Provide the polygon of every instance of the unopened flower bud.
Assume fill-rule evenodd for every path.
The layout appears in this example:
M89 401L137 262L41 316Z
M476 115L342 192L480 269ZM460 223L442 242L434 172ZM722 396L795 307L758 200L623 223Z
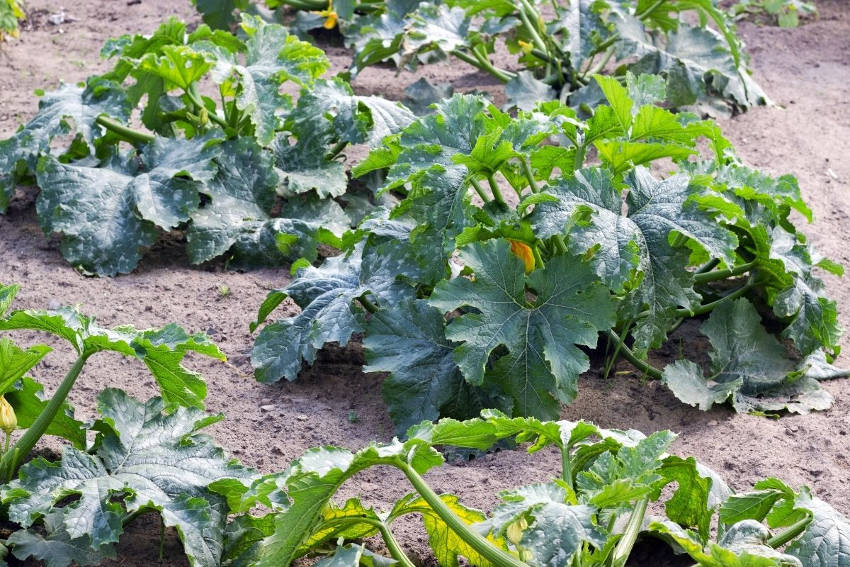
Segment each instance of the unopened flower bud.
M0 428L8 434L12 433L17 427L17 418L13 408L5 398L4 396L0 396Z

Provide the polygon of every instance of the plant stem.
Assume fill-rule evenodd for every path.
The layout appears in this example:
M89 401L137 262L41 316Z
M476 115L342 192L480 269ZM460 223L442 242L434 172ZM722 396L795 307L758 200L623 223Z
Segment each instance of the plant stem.
M804 518L788 527L785 531L770 538L765 543L770 547L775 549L781 547L795 538L803 532L813 520L813 515L809 511Z
M329 152L327 155L329 160L332 160L338 156L348 145L348 141L339 141Z
M502 195L497 182L493 173L489 173L487 178L491 191L496 202L503 207L508 207Z
M377 522L377 528L378 528L391 556L398 562L401 567L416 567L405 553L387 525L383 522Z
M327 9L329 5L328 0L280 0L280 4L287 5L297 10L308 11L319 11Z
M487 195L481 186L474 178L470 178L470 182L473 187L479 196L485 204L490 202L492 200Z
M4 445L3 454L7 453L8 452L11 438L11 433L9 432L5 432L5 441Z
M616 344L619 345L619 348L624 358L639 370L651 377L655 379L662 379L662 372L645 362L639 359L623 341L621 341L619 336L614 331L609 329L607 333L608 338Z
M711 260L702 266L693 273L697 274L701 274L709 272L715 268L720 262L720 260L715 258Z
M571 471L570 450L570 446L564 446L561 450L562 475L562 480L571 488L573 488L572 474Z
M165 525L164 521L160 515L160 534L159 557L159 562L162 563L164 559L165 533Z
M548 52L546 45L539 35L536 23L534 24L529 20L528 15L531 14L537 20L539 20L539 15L535 9L525 0L520 0L519 3L520 4L518 12L523 24L526 28L535 44L541 51Z
M534 177L533 172L527 159L525 156L520 156L520 162L522 170L529 183L532 193L539 193L540 190L538 186Z
M373 315L375 313L380 309L366 297L366 293L365 293L357 298L366 311Z
M459 59L468 63L481 70L489 73L503 83L507 83L516 76L511 72L499 69L492 65L486 57L482 58L477 55L474 57L458 49L454 49L450 53Z
M561 255L568 255L568 250L562 236L557 234L552 237L553 242L554 242L558 252Z
M616 345L613 353L606 364L604 371L603 378L607 379L616 360L627 336L632 323L630 319L623 328L620 334L619 340Z
M720 280L743 274L751 270L756 264L755 260L730 269L724 270L712 271L704 273L695 274L694 278L695 284L702 284Z
M610 60L613 55L615 51L615 48L612 44L605 52L603 58L587 71L587 74L592 75L597 73L603 70Z
M122 138L134 144L144 144L152 142L155 138L154 135L127 127L117 121L102 115L95 120L97 124L116 134Z
M432 509L455 534L468 545L496 567L528 567L528 565L501 548L497 547L481 535L472 529L450 509L436 493L430 488L422 477L409 465L399 459L395 464L407 477L416 490Z
M651 13L665 2L667 0L657 0L653 4L649 6L639 13L635 14L635 18L642 19L647 15Z
M11 481L19 458L25 457L32 449L45 432L62 406L92 352L84 350L78 357L74 364L68 372L48 403L35 421L15 444L10 451L6 451L0 461L0 482L7 483Z
M191 102L196 106L197 106L199 111L206 108L196 90L192 84L189 89L185 91ZM214 122L227 131L230 127L227 121L218 116L217 112L215 110L206 112L210 120Z
M631 515L626 528L621 538L618 542L611 556L611 567L623 567L628 559L641 528L648 504L650 498L644 498L638 501Z
M574 170L580 170L584 162L586 151L586 147L583 143L576 146L576 154L574 160Z

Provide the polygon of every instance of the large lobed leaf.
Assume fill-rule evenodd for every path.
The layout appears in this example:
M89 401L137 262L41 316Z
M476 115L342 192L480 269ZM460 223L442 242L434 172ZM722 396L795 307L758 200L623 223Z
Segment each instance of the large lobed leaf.
M121 535L124 515L151 509L160 513L166 526L176 527L191 565L214 566L219 564L226 513L225 501L205 488L218 478L246 476L249 471L225 458L222 451L208 437L198 434L199 430L220 419L193 408L180 408L169 414L163 413L165 402L157 397L143 404L119 390L109 389L100 394L97 404L102 417L91 426L99 433L90 453L66 446L58 463L37 459L21 467L19 480L13 481L3 492L4 501L9 507L9 518L27 528L43 517L54 537L48 542L37 544L37 535L24 531L12 539L24 545L20 553L49 554L56 565L68 565L72 556L65 546L61 552L67 554L68 560L60 560L56 534L80 549L82 538L88 542L89 551L78 550L84 556L108 552ZM77 497L73 502L60 505L70 496Z

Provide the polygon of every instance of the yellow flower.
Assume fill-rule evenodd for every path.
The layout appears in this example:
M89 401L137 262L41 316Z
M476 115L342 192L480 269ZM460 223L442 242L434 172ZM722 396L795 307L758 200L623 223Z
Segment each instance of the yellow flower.
M333 0L329 0L328 6L325 10L312 12L326 18L323 24L324 29L330 30L336 27L338 22L338 17L337 13L333 9Z
M512 253L523 261L525 268L525 272L529 273L533 271L535 267L535 261L532 249L525 243L518 241L509 239L510 247Z
M0 395L0 428L8 434L11 434L17 427L17 419L14 410L5 398L4 396Z
M530 54L534 46L530 43L522 40L518 40L518 44L522 51L527 54Z

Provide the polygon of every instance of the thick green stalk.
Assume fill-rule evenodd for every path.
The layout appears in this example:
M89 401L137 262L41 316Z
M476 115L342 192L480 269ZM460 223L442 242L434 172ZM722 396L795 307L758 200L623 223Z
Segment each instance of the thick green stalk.
M520 0L521 5L518 11L518 13L523 24L535 45L540 51L547 52L547 47L538 33L536 26L532 24L527 15L525 9L528 5L522 0Z
M572 474L571 470L570 449L569 445L561 448L562 475L562 480L571 488L573 488Z
M709 272L715 268L721 261L718 259L714 258L702 266L693 273L697 274L701 274Z
M533 193L539 193L540 191L533 174L533 172L527 159L525 156L520 156L520 162L523 173L529 182L530 188Z
M490 173L487 178L491 191L496 202L503 207L508 207L499 188L497 180L495 178L494 174Z
M485 204L490 202L492 200L486 193L478 182L474 178L470 178L470 183L473 187L481 199Z
M155 138L154 135L127 127L117 121L102 115L95 120L97 124L116 134L127 141L136 144L144 144L152 142Z
M636 505L631 515L626 528L621 538L618 542L611 556L611 567L623 567L626 563L641 529L644 517L648 506L649 498L642 498Z
M662 379L662 372L645 362L641 360L631 351L614 331L609 329L607 333L609 339L619 346L620 351L623 357L639 370L649 376L655 379Z
M35 421L15 444L10 451L6 451L0 462L0 479L1 483L7 483L11 480L16 468L18 459L27 456L32 449L45 432L61 408L80 373L93 352L83 351L79 356L48 403Z
M705 273L699 273L694 275L694 282L697 284L702 284L725 279L743 274L750 271L756 264L754 260L753 262L749 262L733 268L724 270L712 271Z
M807 512L806 517L793 524L781 533L769 538L765 543L769 546L775 549L785 545L798 536L809 526L813 519L811 512Z
M391 556L396 560L401 567L416 567L405 553L387 525L382 522L377 522L377 528L378 528Z
M366 297L366 293L365 293L357 298L366 311L373 315L375 313L380 309Z
M486 58L482 59L478 57L474 57L458 49L454 49L450 53L459 59L481 70L489 73L503 83L508 83L515 75L511 72L496 68Z
M280 4L287 5L298 10L309 11L319 11L327 9L329 6L328 0L280 0Z
M676 317L684 318L693 317L709 313L724 303L732 301L744 295L754 287L753 282L749 282L741 287L715 301L701 305L694 309L688 309L682 308L675 311ZM647 310L640 313L637 317L642 318L651 316L651 312Z
M196 89L194 84L192 84L189 89L185 91L191 102L197 107L199 112L206 109ZM227 121L218 116L217 112L207 110L207 115L211 121L217 124L227 131L230 127Z
M350 144L346 141L340 141L332 148L327 155L329 160L333 160L335 158Z
M561 255L568 255L568 249L566 245L562 236L557 234L552 237L553 242L554 242L558 252Z
M427 484L423 478L408 464L400 460L394 465L403 472L414 487L431 508L455 534L474 550L491 563L495 567L528 567L528 565L501 548L497 547L473 529L455 514Z

